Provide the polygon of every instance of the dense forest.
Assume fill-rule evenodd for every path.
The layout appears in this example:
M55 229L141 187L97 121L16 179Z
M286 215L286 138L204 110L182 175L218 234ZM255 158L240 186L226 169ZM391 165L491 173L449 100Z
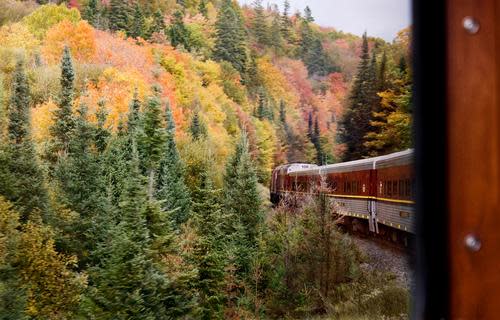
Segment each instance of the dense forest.
M402 30L392 43L365 35L361 37L315 24L310 8L293 13L288 2L266 6L259 0L246 7L233 0L100 0L34 1L0 0L0 319L216 319L303 318L321 315L335 316L406 317L409 293L394 282L392 276L363 268L364 257L348 237L338 231L331 213L334 203L312 197L295 206L269 208L266 191L273 167L285 163L299 162L325 164L385 154L411 147L411 62L409 58L410 28Z

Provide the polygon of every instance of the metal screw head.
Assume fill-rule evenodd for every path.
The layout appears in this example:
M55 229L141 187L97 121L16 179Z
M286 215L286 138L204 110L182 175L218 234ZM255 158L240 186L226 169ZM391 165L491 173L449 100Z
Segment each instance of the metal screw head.
M481 248L482 244L480 240L477 236L473 234L470 234L466 236L464 240L465 245L470 251L475 252L479 251Z
M479 31L480 27L479 23L475 18L468 16L467 16L462 21L464 29L470 34L475 34Z

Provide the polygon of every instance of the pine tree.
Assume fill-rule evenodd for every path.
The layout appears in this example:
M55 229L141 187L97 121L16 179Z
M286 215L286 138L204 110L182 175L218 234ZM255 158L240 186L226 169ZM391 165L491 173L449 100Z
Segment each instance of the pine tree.
M378 77L377 81L378 81L377 91L380 92L384 91L388 89L387 76L387 55L385 50L384 50L380 64L379 68Z
M246 73L247 59L248 61L247 53L246 34L244 25L239 12L234 11L237 9L231 0L224 0L218 14L216 25L216 40L214 52L214 56L215 60L221 60L230 62L236 70L238 70L242 76Z
M266 118L268 111L267 112L266 99L267 99L265 94L262 88L261 87L258 98L258 106L256 111L256 115L259 120L263 120Z
M108 15L109 19L109 26L111 31L126 31L129 29L130 19L131 21L130 14L130 9L127 1L119 0L110 0Z
M140 37L144 38L145 36L145 18L142 10L140 5L137 2L134 7L134 11L133 16L131 21L130 30L128 33L130 37L136 38Z
M370 130L370 123L372 107L370 94L373 94L373 83L370 72L370 60L367 35L366 32L363 36L362 50L357 75L350 94L348 107L343 116L342 120L340 121L339 140L346 145L347 149L342 160L346 161L359 159L368 154L364 145L364 138Z
M407 64L406 59L404 55L402 55L399 61L398 65L399 71L403 74L407 72Z
M316 161L318 165L323 165L324 163L324 156L323 149L321 143L321 134L318 121L318 119L316 116L314 123L314 128L313 137L312 141L315 147L316 151Z
M262 4L262 0L254 0L254 17L252 22L252 26L253 32L259 44L264 46L269 45L269 32L265 14L264 9Z
M193 140L197 140L208 137L207 136L207 130L204 123L203 122L200 118L198 111L196 111L193 116L191 120L190 128L190 132L193 139Z
M321 42L319 39L314 39L311 47L308 51L305 57L305 63L308 69L309 75L313 75L326 76L329 72L329 61L328 61Z
M156 190L156 197L160 202L162 206L162 210L169 213L171 217L173 225L178 228L187 221L190 215L190 196L189 191L184 181L184 166L178 152L175 140L175 124L170 107L167 103L166 110L166 142L164 151L158 171Z
M24 64L20 61L18 61L13 77L10 105L8 112L8 126L7 130L8 138L8 143L0 146L0 194L4 195L8 200L14 204L16 209L21 215L21 221L26 222L31 214L35 211L39 210L44 214L48 214L48 195L45 186L43 173L38 163L35 148L31 138L30 119L30 91L28 81L24 69Z
M287 127L286 114L286 106L284 101L282 99L280 102L280 108L279 115L280 121L286 130Z
M163 147L166 140L166 135L164 130L162 127L161 102L157 88L155 86L153 95L149 97L144 108L144 112L142 116L141 129L138 133L138 144L140 155L142 168L148 179L148 194L151 200L154 194L154 181L163 152Z
M190 32L186 27L183 20L184 16L183 11L178 10L173 13L173 21L168 30L168 34L170 39L171 44L173 47L177 47L181 44L186 50L191 51L190 36Z
M300 30L300 37L301 35L299 53L301 59L306 63L310 52L314 44L315 39L313 31L311 28L310 24L307 20L303 20L301 21Z
M127 130L130 134L131 133L136 131L139 124L139 119L140 113L141 103L138 96L138 93L137 88L134 93L132 101L130 102L127 123Z
M313 115L311 110L308 114L308 130L307 134L308 138L312 141L313 137Z
M53 151L52 157L66 153L69 147L69 143L75 127L75 120L73 115L74 81L75 77L71 55L69 47L65 46L61 63L61 77L60 81L61 85L61 91L59 99L58 108L54 113L54 123L50 129L53 141L52 151Z

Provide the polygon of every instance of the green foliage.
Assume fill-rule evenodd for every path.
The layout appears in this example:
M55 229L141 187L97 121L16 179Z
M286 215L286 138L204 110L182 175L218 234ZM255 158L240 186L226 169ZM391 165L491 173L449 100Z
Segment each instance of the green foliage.
M128 35L134 38L142 37L143 39L145 36L145 18L142 10L140 4L136 3L133 10L133 15L131 21L131 26L130 24Z
M8 116L8 138L7 143L0 144L0 194L4 195L7 199L16 205L16 209L20 212L22 221L26 221L34 210L40 210L46 215L48 211L48 196L45 186L43 174L38 162L34 144L31 139L30 120L30 92L27 78L24 70L24 66L22 62L18 62L17 64L11 91L11 98Z
M270 45L269 32L269 26L267 25L267 21L265 16L264 9L262 4L262 0L254 0L254 16L252 24L252 30L258 42L262 45Z
M363 36L363 43L361 57L356 78L352 87L348 107L344 114L340 124L341 126L339 133L339 140L346 145L347 149L344 156L344 161L360 159L367 155L367 151L364 145L364 138L371 128L370 122L373 109L373 102L376 95L376 83L374 62L370 62L368 43L366 32Z
M168 35L171 43L173 47L177 47L181 45L187 50L190 51L191 49L191 45L190 32L186 27L183 20L185 16L181 10L177 10L173 15L173 21L168 30Z
M221 9L219 10L216 25L216 33L217 37L214 52L214 58L217 60L229 61L237 71L238 70L242 75L245 74L248 57L247 56L247 49L245 29L239 12L235 11L240 9L234 5L231 0L224 0Z
M97 26L97 21L99 12L98 5L98 1L96 0L89 0L83 11L83 18L89 22L92 26Z
M207 137L208 132L205 124L201 118L198 112L195 112L191 120L190 129L189 127L190 131L193 140L197 140L202 139Z
M161 203L163 211L168 212L172 220L173 225L178 228L187 221L190 215L190 196L189 191L184 181L184 166L178 152L175 140L175 125L170 108L167 104L166 109L166 142L158 172L156 188L156 197Z
M153 17L153 22L150 29L148 31L148 38L155 33L164 34L165 34L167 29L165 23L163 14L160 10L156 10Z
M115 31L128 31L131 19L131 9L129 6L127 1L117 0L111 0L109 6L108 12L109 26L110 30Z
M48 4L39 7L39 8L29 15L25 17L22 21L28 28L32 34L34 34L38 39L43 39L46 33L51 27L64 20L66 20L75 23L81 20L80 13L77 9L68 9L65 4L55 5L57 4Z
M251 255L257 246L257 238L263 219L260 196L257 187L257 178L249 151L248 141L245 133L243 133L241 140L237 146L234 154L228 162L224 179L224 209L228 217L226 224L227 232L234 243L237 267L239 272L247 273L250 263Z
M74 83L75 76L72 59L69 47L65 46L61 63L61 79L60 77L61 90L58 103L58 108L54 113L54 123L50 129L53 141L51 147L52 157L56 157L62 153L66 153L68 150L71 137L75 127L75 119L73 113L73 101L75 92Z

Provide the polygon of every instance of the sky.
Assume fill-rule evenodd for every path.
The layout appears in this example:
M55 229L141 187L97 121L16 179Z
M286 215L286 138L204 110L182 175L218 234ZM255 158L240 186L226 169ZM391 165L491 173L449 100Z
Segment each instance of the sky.
M362 35L366 29L368 35L382 38L390 42L394 39L398 31L410 25L411 23L411 0L289 0L292 8L291 12L294 13L298 9L302 12L306 5L310 7L316 20L319 25L333 27L340 30L358 35ZM281 9L283 0L263 0L263 4L272 3L278 3ZM251 4L254 0L238 0L243 4Z

